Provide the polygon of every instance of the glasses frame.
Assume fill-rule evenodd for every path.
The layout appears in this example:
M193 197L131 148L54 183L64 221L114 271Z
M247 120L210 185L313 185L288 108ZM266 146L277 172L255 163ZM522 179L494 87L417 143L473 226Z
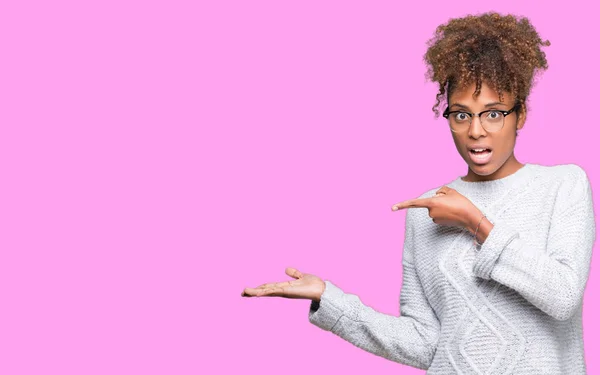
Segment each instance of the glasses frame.
M481 115L493 111L498 112L503 114L503 122L501 128L492 132L500 131L503 127L505 122L504 119L509 115L521 107L522 103L518 102L510 109L505 111L497 109L491 109L487 110L477 113L473 113L463 110L449 111L449 106L444 110L443 115L444 118L449 119L449 116L454 113L464 113L469 115L469 128L472 123L473 117L479 117L481 122ZM451 131L456 132L456 130L452 129L451 124L450 126ZM481 123L485 130L489 132L482 123Z

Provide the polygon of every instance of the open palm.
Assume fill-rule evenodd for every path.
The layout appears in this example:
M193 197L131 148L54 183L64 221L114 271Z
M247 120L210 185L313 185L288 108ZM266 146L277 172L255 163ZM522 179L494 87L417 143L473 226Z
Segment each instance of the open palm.
M272 296L288 298L303 299L308 299L316 301L320 301L320 297L325 289L325 282L317 276L301 272L294 268L288 267L285 271L286 274L294 278L294 280L263 284L255 288L245 288L241 295L244 297L251 297Z

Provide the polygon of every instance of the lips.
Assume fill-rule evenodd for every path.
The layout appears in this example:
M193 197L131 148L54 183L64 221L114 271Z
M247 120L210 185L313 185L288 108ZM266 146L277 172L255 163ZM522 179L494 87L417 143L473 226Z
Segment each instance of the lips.
M488 163L491 159L493 152L491 149L483 147L474 149L485 149L484 151L478 152L475 151L471 149L470 148L468 153L470 158L473 163L480 165Z
M483 144L475 144L477 145L472 145L467 147L469 151L471 151L475 149L483 149L491 151L491 147Z

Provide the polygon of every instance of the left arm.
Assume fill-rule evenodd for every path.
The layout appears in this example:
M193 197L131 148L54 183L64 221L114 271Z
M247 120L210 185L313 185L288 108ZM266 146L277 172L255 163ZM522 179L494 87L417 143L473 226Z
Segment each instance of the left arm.
M576 178L565 183L567 187L560 191L549 231L546 251L539 253L526 252L522 249L527 245L518 229L500 221L493 224L484 218L478 230L477 239L482 245L476 255L473 267L474 274L485 279L492 279L515 290L534 305L549 315L559 320L567 320L573 315L581 302L588 277L593 247L595 240L595 221L591 187L584 170L578 167ZM481 216L477 216L467 228L473 234Z

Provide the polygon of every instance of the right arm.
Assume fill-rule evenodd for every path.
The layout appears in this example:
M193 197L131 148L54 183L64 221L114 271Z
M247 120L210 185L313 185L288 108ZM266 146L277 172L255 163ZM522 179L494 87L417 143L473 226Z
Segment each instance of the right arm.
M402 259L403 269L403 278L400 297L400 316L398 317L381 313L362 303L358 296L344 292L330 281L325 280L326 287L319 302L312 301L309 312L309 322L340 337L358 347L371 353L399 363L426 370L432 362L439 338L440 324L435 313L427 301L413 262L414 240L413 224L411 218L413 214L412 210L407 210L404 246Z

